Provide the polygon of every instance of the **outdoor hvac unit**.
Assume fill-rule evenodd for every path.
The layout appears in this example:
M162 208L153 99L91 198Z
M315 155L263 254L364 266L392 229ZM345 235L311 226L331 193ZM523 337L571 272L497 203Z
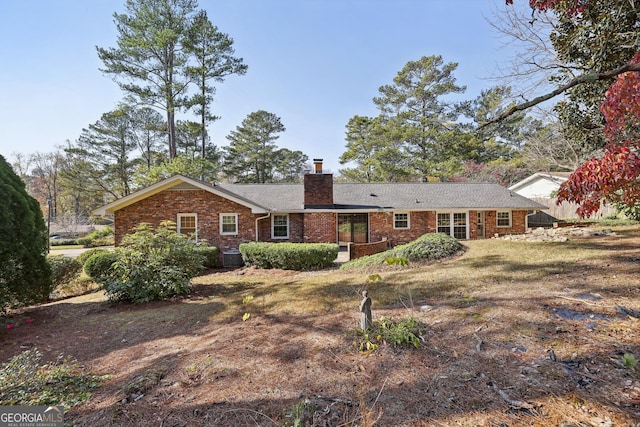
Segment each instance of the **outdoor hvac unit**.
M223 252L223 267L240 267L244 265L243 261L242 256L239 250L231 250Z

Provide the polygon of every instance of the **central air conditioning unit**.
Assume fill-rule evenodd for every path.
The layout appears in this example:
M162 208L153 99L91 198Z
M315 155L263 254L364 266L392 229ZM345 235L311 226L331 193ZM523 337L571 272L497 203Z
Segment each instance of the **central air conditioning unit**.
M237 267L242 267L244 264L240 250L234 249L236 250L231 250L223 252L223 267L227 268L228 267L232 268Z

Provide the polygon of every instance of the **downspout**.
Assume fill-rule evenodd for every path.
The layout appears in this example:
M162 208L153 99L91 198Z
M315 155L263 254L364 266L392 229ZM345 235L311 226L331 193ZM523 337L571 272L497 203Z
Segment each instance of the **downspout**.
M260 220L269 218L271 216L271 212L267 212L269 213L267 215L262 217L256 218L255 223L255 241L257 242L259 238L259 234L258 221Z
M532 213L530 214L528 213L525 218L525 234L529 228L529 217L532 216L536 215L539 211L540 210L532 210Z

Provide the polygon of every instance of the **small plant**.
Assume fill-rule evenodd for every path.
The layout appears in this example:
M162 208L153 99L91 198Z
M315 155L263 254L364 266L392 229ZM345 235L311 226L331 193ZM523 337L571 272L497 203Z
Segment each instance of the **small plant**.
M356 342L359 351L366 354L370 353L379 348L379 343L387 343L394 347L410 346L416 348L420 348L422 339L421 337L424 332L424 326L410 315L406 320L396 321L383 317L379 320L373 322L373 327L368 331L358 331L362 338Z
M368 354L376 350L379 346L379 345L371 341L371 340L368 333L365 333L362 340L360 341L358 349L360 353ZM381 337L382 336L378 335L377 340L379 342L381 341Z
M102 378L96 375L84 373L80 366L73 358L60 356L55 362L41 364L42 354L36 349L31 349L23 352L15 356L8 362L1 365L0 374L0 405L21 405L25 406L38 405L62 405L69 408L84 401L91 395L91 391L101 385Z
M636 369L638 362L634 355L631 353L625 353L622 358L622 361L625 366L630 369L638 375L640 375L640 370Z
M404 257L388 257L386 258L385 259L385 264L389 265L390 266L407 266L409 265L409 261Z
M308 425L307 421L311 421L312 416L315 411L314 406L310 404L305 401L296 403L287 413L285 417L291 419L292 424L285 424L285 426L298 427L302 427Z
M248 304L254 299L253 295L248 295L243 298L242 303L243 305ZM248 320L251 316L252 315L248 312L245 312L242 317L243 322Z

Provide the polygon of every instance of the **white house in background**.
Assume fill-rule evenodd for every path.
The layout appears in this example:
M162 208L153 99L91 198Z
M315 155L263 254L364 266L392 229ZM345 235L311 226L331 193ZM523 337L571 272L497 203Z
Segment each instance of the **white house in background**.
M509 190L528 198L539 198L550 199L555 198L555 192L557 192L561 184L567 180L571 172L538 172L509 187Z

